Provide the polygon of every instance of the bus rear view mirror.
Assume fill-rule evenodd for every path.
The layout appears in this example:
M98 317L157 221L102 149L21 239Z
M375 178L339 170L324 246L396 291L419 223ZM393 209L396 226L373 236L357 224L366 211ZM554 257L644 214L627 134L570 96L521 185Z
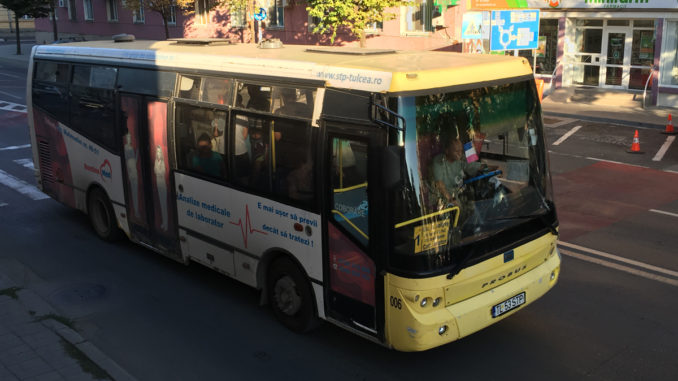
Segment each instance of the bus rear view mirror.
M382 152L382 181L385 189L390 189L401 183L401 176L402 160L404 153L404 148L400 146L386 146Z

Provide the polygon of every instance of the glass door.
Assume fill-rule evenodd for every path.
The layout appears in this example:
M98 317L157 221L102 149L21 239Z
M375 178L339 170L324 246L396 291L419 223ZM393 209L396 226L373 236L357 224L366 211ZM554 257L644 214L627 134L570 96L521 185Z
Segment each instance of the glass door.
M577 50L574 56L574 63L573 84L589 86L599 86L600 82L600 68L602 52L603 33L603 29L596 26L602 26L602 19L599 25L594 23L590 24L582 24L583 27L576 29L576 42ZM591 21L598 21L600 20L589 20ZM590 25L595 27L588 27Z
M626 29L608 28L604 30L603 41L603 57L601 57L601 64L600 79L601 87L612 88L628 88L629 79L630 45L631 41L629 31Z

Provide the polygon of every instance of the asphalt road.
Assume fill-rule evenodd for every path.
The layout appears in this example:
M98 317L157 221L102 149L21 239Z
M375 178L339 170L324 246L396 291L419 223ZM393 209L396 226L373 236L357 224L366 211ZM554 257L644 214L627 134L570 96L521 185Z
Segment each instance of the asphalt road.
M678 327L675 323L678 315L678 172L678 147L671 145L661 160L652 160L667 138L656 130L640 130L643 155L627 154L633 134L633 128L557 118L546 118L554 188L561 225L563 261L560 283L543 298L508 319L460 341L422 353L400 353L386 349L326 323L308 335L293 334L276 322L266 307L258 306L258 292L197 265L184 266L130 243L107 244L95 238L85 216L50 199L40 199L23 188L7 184L34 185L25 113L0 110L0 268L20 279L54 305L64 316L73 319L78 330L139 380L208 380L313 379L336 380L510 379L674 380L678 374ZM23 71L0 66L0 91L22 98L24 89L14 86L22 82ZM0 100L21 104L21 100L0 93ZM576 126L582 127L557 145L553 145Z

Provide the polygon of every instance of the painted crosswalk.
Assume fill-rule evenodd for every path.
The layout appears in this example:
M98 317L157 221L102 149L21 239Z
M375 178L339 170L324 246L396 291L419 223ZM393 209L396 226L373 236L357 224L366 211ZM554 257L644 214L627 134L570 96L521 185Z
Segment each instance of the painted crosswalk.
M23 113L27 113L27 107L24 105L14 103L6 101L0 101L0 110L19 112Z
M12 161L15 162L15 163L29 169L33 170L35 169L34 164L32 159L17 159Z
M38 188L0 169L0 185L3 185L30 198L34 200L40 200L44 199L49 198L49 196L40 191Z

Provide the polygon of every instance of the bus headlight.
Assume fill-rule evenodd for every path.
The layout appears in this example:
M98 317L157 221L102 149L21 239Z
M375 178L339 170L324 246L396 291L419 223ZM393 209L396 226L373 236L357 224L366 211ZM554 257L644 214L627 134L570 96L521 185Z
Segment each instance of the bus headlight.
M446 325L444 325L440 327L438 331L439 335L441 335L441 336L447 332L448 328L448 326Z
M432 304L433 307L437 307L440 303L441 301L441 297L436 297L438 298L435 298Z
M428 302L428 299L430 299L426 297L421 300L420 305L422 308L427 306Z

